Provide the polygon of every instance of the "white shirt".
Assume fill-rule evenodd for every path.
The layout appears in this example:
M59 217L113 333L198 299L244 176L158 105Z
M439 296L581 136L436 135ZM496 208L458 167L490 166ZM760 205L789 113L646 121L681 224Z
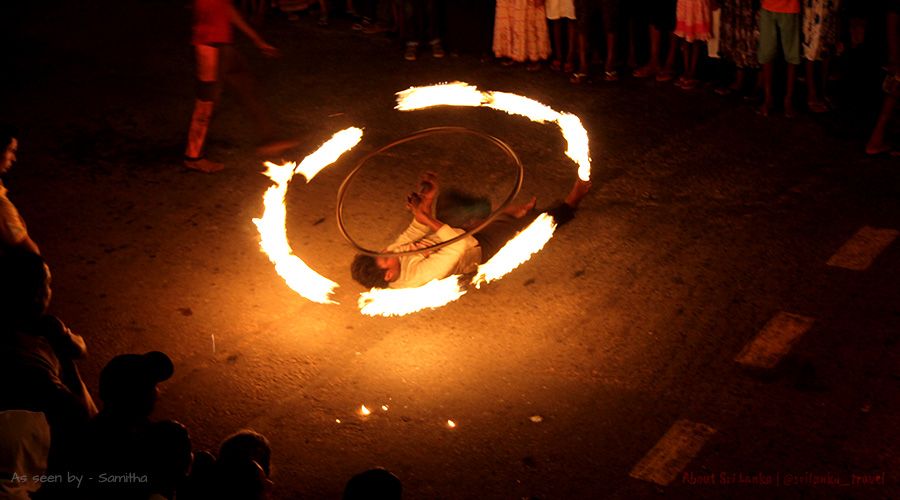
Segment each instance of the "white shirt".
M465 274L475 271L481 259L481 250L476 239L470 235L454 243L433 251L428 251L398 257L400 264L400 274L398 279L389 283L389 288L412 288L422 286L435 279L441 279L456 274ZM433 233L428 226L413 220L408 227L386 250L395 252L428 247L441 242L449 240L465 232L461 229L449 227L446 223Z

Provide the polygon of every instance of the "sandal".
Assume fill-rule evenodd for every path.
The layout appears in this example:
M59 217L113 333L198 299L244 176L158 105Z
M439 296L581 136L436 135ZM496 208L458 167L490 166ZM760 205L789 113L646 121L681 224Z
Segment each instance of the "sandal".
M696 89L699 84L699 80L693 79L684 79L679 87L680 88L687 91Z
M576 72L571 75L570 79L570 83L575 84L581 84L587 81L588 76L587 73L582 73Z
M675 79L675 75L670 71L664 70L657 73L655 78L657 82L668 82Z
M647 78L658 74L660 72L655 68L645 66L640 68L636 69L632 72L632 76L639 78Z

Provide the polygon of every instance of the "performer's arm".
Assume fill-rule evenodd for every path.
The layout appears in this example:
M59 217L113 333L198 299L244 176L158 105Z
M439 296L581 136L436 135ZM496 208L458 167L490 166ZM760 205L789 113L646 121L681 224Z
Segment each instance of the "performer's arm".
M269 57L275 57L279 55L278 49L269 44L251 27L245 21L233 4L229 4L231 23L245 34L263 54Z

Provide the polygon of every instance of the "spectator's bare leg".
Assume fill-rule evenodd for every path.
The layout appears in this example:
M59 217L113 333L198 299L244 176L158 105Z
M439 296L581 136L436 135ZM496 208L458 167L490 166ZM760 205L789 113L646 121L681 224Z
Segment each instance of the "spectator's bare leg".
M787 64L787 68L786 71L787 77L784 100L784 113L786 117L791 117L795 116L795 111L793 105L793 99L796 76L796 71L797 65L793 64Z

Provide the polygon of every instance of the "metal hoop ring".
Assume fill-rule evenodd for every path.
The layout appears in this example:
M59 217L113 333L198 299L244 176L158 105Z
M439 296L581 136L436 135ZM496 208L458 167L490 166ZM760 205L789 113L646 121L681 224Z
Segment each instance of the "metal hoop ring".
M343 237L360 253L375 257L383 257L409 255L438 249L456 242L481 230L496 218L512 201L518 194L523 183L524 169L522 162L516 154L506 143L491 135L463 127L449 126L440 126L421 130L387 144L363 157L346 177L340 187L338 193L336 215L338 228ZM398 252L378 252L361 246L348 234L343 219L343 204L346 193L352 179L371 158L395 146L431 135L448 133L464 133L484 139L492 143L502 150L515 164L517 168L517 178L513 189L502 204L480 224L474 228L451 239L424 248Z

